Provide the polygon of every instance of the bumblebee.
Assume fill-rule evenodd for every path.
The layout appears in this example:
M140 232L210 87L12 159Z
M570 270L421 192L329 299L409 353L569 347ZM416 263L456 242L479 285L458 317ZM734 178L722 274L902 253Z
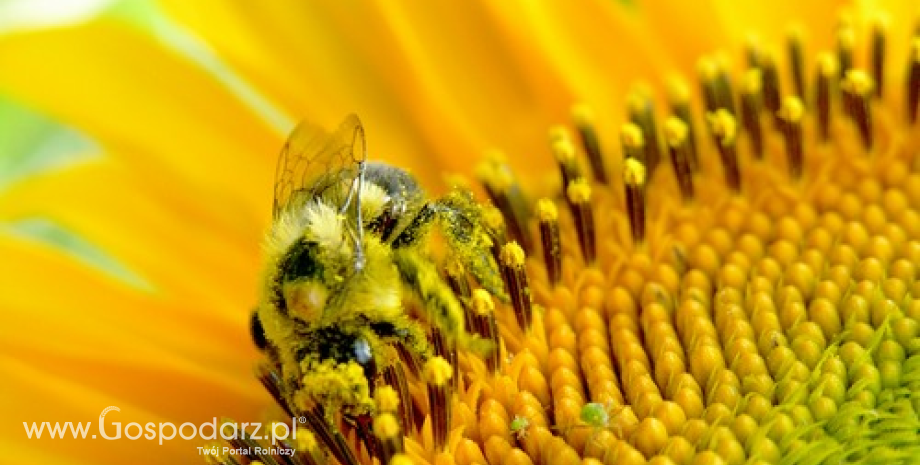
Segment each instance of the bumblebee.
M289 137L278 162L274 189L273 220L265 245L267 260L259 305L251 320L252 337L280 373L283 400L294 413L321 410L330 422L337 412L352 418L373 413L372 391L381 369L399 361L397 344L422 360L431 354L424 325L436 326L446 338L462 347L486 350L485 343L465 331L462 304L440 276L431 249L433 231L439 231L445 251L487 289L501 295L503 285L480 218L480 208L469 193L456 189L440 199L429 199L411 174L397 167L367 161L364 129L358 117L352 114L331 134L309 123L300 123ZM410 316L406 303L414 300L422 315Z

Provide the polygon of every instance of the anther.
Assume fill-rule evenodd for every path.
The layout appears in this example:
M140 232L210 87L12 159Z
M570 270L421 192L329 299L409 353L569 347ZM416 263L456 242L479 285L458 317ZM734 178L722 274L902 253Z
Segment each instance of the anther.
M645 197L646 177L646 170L644 165L639 161L635 159L626 159L624 163L624 180L626 199L626 210L630 223L630 227L633 243L638 246L644 242L646 225L646 201Z
M920 37L915 37L912 41L911 46L909 68L907 80L907 109L908 121L912 124L917 121L918 112L920 112Z
M432 430L436 449L443 451L446 447L451 420L452 400L451 384L450 380L453 374L453 369L450 363L442 357L436 356L428 360L424 366L423 375L426 382L430 406L429 411L432 421Z
M566 194L570 204L575 224L580 247L586 263L592 264L596 257L596 243L594 217L590 202L592 193L590 186L583 178L575 180L569 184L566 190Z
M781 97L779 76L776 65L776 61L772 53L765 53L762 60L761 73L763 100L763 105L766 109L773 117L773 122L778 123L776 117L781 105Z
M847 73L853 68L853 57L856 38L856 34L850 20L845 17L841 17L837 32L837 57L839 65L839 77L841 80L845 78Z
M645 152L644 160L650 172L654 172L661 158L659 140L657 126L654 113L654 106L650 90L647 85L637 85L627 97L627 103L629 116L629 120L641 129L645 139L644 153Z
M540 199L537 203L535 211L539 221L540 234L544 258L544 262L548 277L549 282L554 286L561 278L562 260L562 253L560 231L558 220L558 212L554 203L548 199Z
M493 349L485 360L487 368L493 373L498 373L501 367L500 338L497 324L494 313L494 303L490 294L485 289L477 289L473 291L471 303L472 312L475 316L477 334L493 343Z
M388 463L391 458L396 454L404 451L403 440L403 435L400 429L399 423L395 416L391 413L384 412L376 416L373 421L373 432L379 446L378 450L381 463Z
M686 125L687 131L687 135L686 139L688 148L689 157L688 159L690 168L693 172L697 172L699 164L696 143L696 137L695 126L690 107L691 96L689 87L685 81L679 78L674 78L669 81L668 86L668 91L671 111L675 117L679 119Z
M870 57L872 78L876 86L874 95L879 98L883 96L884 74L884 70L886 47L886 38L889 24L887 16L880 14L873 19L872 30L871 53Z
M789 96L784 100L783 105L780 111L780 117L783 121L782 130L785 142L789 166L790 175L793 179L797 179L801 178L803 167L803 129L804 107L801 100L797 97L793 96Z
M707 115L711 130L716 140L728 186L736 193L740 191L740 174L738 165L736 145L737 127L735 119L727 110L719 110L718 111Z
M503 215L499 209L491 205L487 205L483 207L482 222L492 243L492 252L495 259L498 260L500 252L502 246L508 242L508 237L506 225Z
M499 263L507 287L518 324L525 331L529 330L532 318L532 311L531 292L525 268L525 251L514 241L504 245L501 251Z
M750 140L752 151L758 160L763 158L763 131L761 122L762 102L762 87L761 74L759 70L753 69L747 71L744 76L741 88L741 119L743 127Z
M869 149L873 146L872 123L871 116L870 99L872 94L873 84L872 80L864 71L858 70L852 70L847 73L841 86L844 96L845 105L848 109L847 113L852 117L859 131L864 148Z
M681 193L683 201L686 203L692 200L694 196L693 174L690 163L688 132L688 127L680 118L671 117L666 121L664 129L666 142L668 146L672 164L674 171Z
M817 60L818 66L816 86L817 125L820 138L822 142L828 142L830 135L830 122L833 88L838 71L837 66L837 62L833 55L828 53L825 53L818 56Z
M643 162L645 153L644 148L645 140L641 128L633 123L626 123L622 125L620 133L623 150L624 159L637 159Z
M803 102L806 94L805 83L804 42L804 30L799 24L790 28L787 33L787 40L790 66L795 93Z
M583 176L582 172L577 163L575 147L568 129L563 126L554 126L549 130L549 135L551 150L559 166L562 180L562 186L566 186L570 181Z
M571 111L573 121L579 134L583 148L588 158L594 178L597 182L604 184L608 184L608 177L599 140L595 128L595 119L593 111L589 106L582 104L574 106Z
M532 244L526 228L530 217L529 207L522 189L515 178L510 167L499 152L491 151L486 154L486 160L478 168L478 176L483 183L489 196L494 204L502 213L506 223L508 234L514 239L521 243L525 250L530 250Z

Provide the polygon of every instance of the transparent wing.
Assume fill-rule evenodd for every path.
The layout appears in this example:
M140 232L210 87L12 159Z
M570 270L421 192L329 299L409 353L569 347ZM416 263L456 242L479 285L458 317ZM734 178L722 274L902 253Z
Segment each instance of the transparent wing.
M320 195L334 185L352 182L357 172L356 167L358 163L366 161L366 150L364 130L359 118L353 114L349 114L334 133L329 133L317 126L303 121L293 130L283 149L276 168L273 208L273 216L276 217L295 199Z

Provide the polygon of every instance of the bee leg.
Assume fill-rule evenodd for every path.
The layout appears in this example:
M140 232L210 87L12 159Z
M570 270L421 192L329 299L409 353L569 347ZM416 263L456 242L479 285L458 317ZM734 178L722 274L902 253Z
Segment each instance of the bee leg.
M456 189L443 198L428 203L421 209L416 217L393 242L394 248L413 244L426 234L432 223L436 224L445 237L452 252L468 272L474 276L480 285L500 300L507 301L503 279L491 250L491 241L482 225L480 207L468 193Z
M451 340L458 343L467 348L480 352L488 352L490 344L486 341L477 339L466 332L464 327L465 319L464 311L448 284L442 280L434 264L415 249L409 248L394 249L394 261L403 281L420 300L425 308L429 322L436 326Z

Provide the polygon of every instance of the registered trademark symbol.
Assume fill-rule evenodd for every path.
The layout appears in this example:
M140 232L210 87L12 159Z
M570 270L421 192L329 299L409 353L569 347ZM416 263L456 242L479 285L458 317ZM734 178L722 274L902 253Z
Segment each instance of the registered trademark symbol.
M298 418L298 422L301 423L305 423L307 422L307 418L305 416L301 416Z

